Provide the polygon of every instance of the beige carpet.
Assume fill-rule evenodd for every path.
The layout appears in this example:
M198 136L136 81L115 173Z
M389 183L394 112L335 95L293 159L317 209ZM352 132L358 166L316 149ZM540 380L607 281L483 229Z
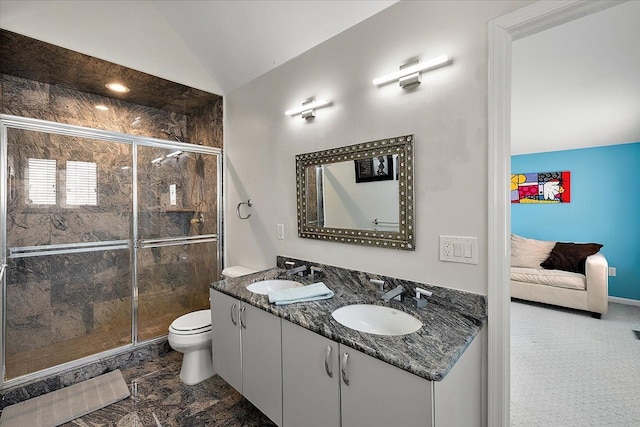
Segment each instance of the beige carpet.
M589 313L538 304L517 302L511 302L511 427L584 427L588 426L625 427L640 426L640 342L633 331L640 329L640 307L613 303L609 303L609 312L600 319L593 319Z
M95 378L31 399L6 407L2 412L0 423L1 427L55 427L131 396L129 390L119 369Z

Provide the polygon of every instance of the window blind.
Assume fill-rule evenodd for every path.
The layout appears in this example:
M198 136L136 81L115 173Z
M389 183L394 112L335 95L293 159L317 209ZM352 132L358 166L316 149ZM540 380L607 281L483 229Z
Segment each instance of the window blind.
M56 160L28 158L28 191L29 203L33 204L52 205L56 205Z
M66 166L66 192L67 196L66 201L66 205L86 205L97 206L97 165L93 162L67 161Z

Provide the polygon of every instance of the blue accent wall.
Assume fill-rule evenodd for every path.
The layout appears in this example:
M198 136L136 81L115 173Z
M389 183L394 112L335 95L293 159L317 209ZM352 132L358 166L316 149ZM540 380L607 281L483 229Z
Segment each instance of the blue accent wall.
M571 202L564 204L511 204L512 232L525 237L546 240L572 242L592 242L604 244L601 251L607 258L610 267L616 267L617 277L609 277L609 296L640 300L640 142L620 145L511 156L512 173L571 171Z

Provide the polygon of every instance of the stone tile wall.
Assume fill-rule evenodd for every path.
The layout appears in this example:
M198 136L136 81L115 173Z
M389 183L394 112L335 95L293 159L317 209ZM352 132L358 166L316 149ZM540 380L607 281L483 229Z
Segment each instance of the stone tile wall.
M8 161L13 173L8 203L7 230L9 248L99 241L131 239L132 222L132 149L131 145L30 131L10 129L8 133ZM116 343L131 324L132 255L130 250L109 250L85 253L41 256L10 260L7 275L7 310L6 349L8 357L42 351L53 344L112 331ZM222 148L222 98L188 116L2 73L0 77L0 113L129 134L171 140L174 135L181 141ZM139 163L140 237L153 238L216 233L217 165L213 156L190 154L167 160L160 165L151 164L156 149L140 146ZM164 334L174 315L208 307L208 284L217 277L215 244L208 244L205 250L201 245L158 248L140 252L140 309L147 325L158 324L154 332L144 332L143 340ZM98 206L68 206L65 202L65 164L67 160L96 162L98 170ZM29 204L26 165L29 158L57 159L57 204L49 206ZM168 202L170 184L176 184L179 204L172 207ZM105 112L95 109L97 103L110 108ZM87 349L87 356L103 349ZM193 218L204 218L203 222L191 223Z

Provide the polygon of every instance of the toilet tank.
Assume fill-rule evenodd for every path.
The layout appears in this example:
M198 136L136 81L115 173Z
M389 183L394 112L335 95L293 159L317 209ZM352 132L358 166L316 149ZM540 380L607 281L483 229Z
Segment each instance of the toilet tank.
M231 266L224 269L221 274L224 279L233 278L251 274L257 271L243 266Z

